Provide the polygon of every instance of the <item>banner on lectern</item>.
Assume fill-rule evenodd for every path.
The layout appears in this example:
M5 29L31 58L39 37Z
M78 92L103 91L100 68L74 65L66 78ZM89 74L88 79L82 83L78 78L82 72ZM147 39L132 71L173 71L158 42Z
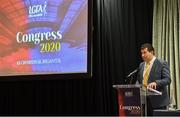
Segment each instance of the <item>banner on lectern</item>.
M132 87L128 87L130 88L122 88L118 89L118 95L119 111L119 116L141 116L141 101L140 92L140 88L136 87L138 88Z

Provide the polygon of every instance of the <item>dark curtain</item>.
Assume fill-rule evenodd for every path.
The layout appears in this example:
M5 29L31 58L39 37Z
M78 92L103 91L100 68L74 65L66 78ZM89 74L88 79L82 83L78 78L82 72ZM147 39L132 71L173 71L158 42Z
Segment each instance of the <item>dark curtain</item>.
M116 90L112 88L112 85L117 84L124 84L126 75L136 68L137 68L141 60L139 50L141 44L145 42L151 42L152 32L152 14L153 0L93 0L93 23L94 27L93 38L93 75L92 79L85 79L77 78L79 79L47 80L19 81L0 81L0 115L118 115L118 107Z
M125 76L131 71L138 67L139 62L141 61L140 56L139 50L141 44L145 42L150 42L151 44L152 32L152 0L99 0L98 5L98 11L96 20L97 32L97 39L99 43L99 44L96 49L95 45L96 50L100 50L98 51L100 52L94 55L102 55L99 57L102 57L102 62L104 61L105 62L100 64L105 65L107 63L108 67L102 66L102 68L106 68L104 73L109 73L108 75L113 78L115 82L123 83Z

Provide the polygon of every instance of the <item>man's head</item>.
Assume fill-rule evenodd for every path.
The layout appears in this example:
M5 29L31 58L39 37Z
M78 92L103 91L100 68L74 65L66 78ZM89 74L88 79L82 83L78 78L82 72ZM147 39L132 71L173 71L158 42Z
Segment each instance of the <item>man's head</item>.
M154 55L154 49L152 45L148 43L146 43L142 45L141 48L141 55L142 59L146 62L150 62Z

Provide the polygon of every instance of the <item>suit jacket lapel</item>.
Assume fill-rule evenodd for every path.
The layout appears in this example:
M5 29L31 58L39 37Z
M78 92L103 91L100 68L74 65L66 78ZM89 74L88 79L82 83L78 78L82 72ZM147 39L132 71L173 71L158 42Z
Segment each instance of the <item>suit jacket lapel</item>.
M151 81L155 80L154 79L155 70L157 62L157 59L155 59L150 72L149 75L148 83L150 81Z

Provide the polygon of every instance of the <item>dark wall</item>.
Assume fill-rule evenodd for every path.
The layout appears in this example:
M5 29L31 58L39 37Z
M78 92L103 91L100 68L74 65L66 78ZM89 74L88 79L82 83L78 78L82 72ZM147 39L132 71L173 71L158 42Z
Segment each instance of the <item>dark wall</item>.
M127 74L137 67L141 60L139 54L139 48L142 43L147 42L151 42L152 32L152 12L153 0L93 0L93 20L94 24L93 41L93 79L85 79L77 78L79 79L47 80L19 81L0 81L0 115L118 115L118 108L116 91L112 87L113 84L123 84Z

